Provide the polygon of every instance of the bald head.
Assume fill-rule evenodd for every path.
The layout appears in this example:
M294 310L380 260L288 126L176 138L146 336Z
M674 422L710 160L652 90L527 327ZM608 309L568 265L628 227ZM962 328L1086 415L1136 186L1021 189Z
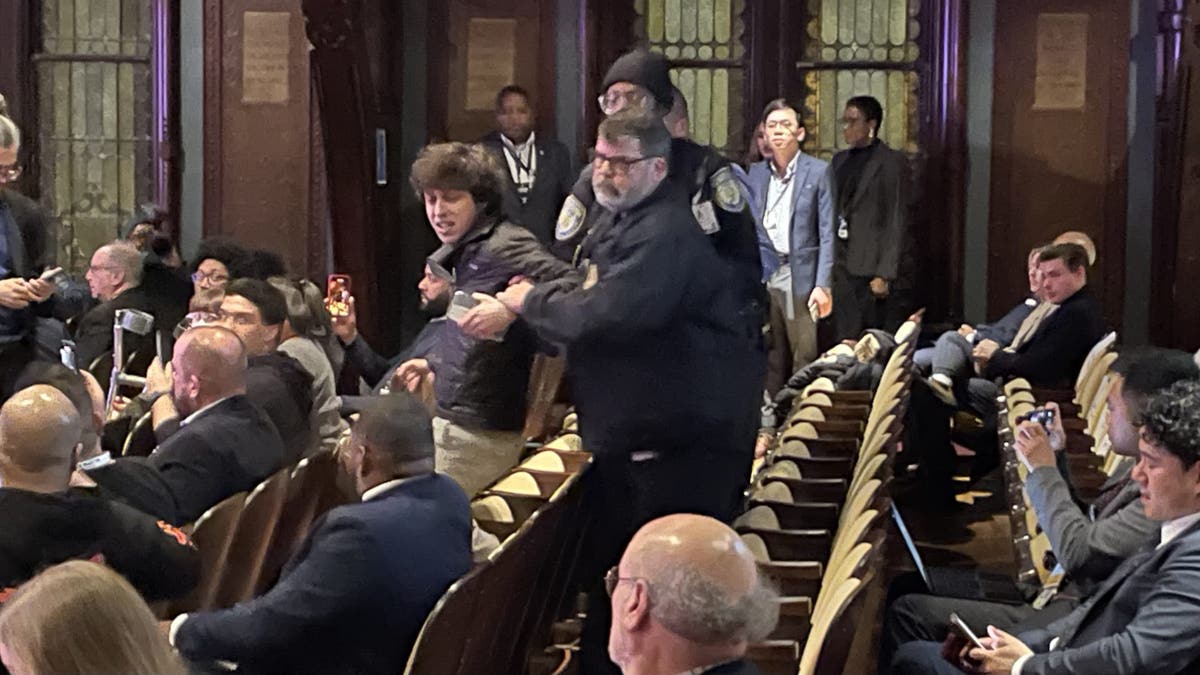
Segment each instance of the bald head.
M1092 239L1085 233L1078 231L1066 231L1059 235L1052 243L1055 245L1068 243L1077 245L1083 248L1087 254L1088 266L1094 265L1097 258L1097 249Z
M73 465L75 452L80 443L81 421L75 406L63 393L49 385L35 385L15 393L0 409L0 474L6 486L15 487L50 488L42 491L65 490Z
M630 542L618 568L618 577L623 581L613 593L613 624L610 636L610 656L629 673L678 670L744 654L747 643L765 638L777 623L778 611L774 593L762 585L752 554L733 530L711 517L679 513L652 521L639 530ZM674 661L680 654L692 657Z
M186 415L222 398L245 393L246 381L247 357L243 344L236 334L226 328L206 325L186 330L176 343L172 361L172 397L180 414Z

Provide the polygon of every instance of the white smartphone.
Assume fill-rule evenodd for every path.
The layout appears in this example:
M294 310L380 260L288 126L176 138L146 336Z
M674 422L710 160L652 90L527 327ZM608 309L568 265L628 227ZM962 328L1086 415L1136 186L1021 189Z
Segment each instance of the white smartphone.
M466 315L469 310L480 304L480 301L472 297L472 295L463 291L456 291L453 295L448 307L446 314L447 318L453 321L459 321Z
M968 625L955 613L951 613L949 618L951 625L960 636L966 639L976 647L982 649L986 649L979 637L975 635Z

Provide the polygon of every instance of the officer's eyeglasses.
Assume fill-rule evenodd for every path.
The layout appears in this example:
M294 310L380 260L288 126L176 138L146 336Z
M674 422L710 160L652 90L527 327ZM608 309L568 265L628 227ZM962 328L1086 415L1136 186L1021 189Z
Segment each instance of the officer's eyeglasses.
M0 184L8 183L16 180L23 174L23 168L19 165L13 164L15 165L0 166Z
M625 92L617 91L607 92L598 97L598 101L601 111L606 115L612 115L620 111L629 107L640 106L645 103L648 97L646 92L638 89L634 89Z
M591 160L594 171L600 171L606 162L612 174L621 175L626 175L633 166L644 161L654 159L659 155L652 155L640 157L608 156L591 150Z
M196 283L206 280L215 285L220 285L225 283L229 280L228 276L219 272L204 273L198 270L191 275L191 280Z
M615 566L608 570L604 577L605 588L607 595L611 598L620 582L627 581L646 581L641 577L620 577L618 566Z

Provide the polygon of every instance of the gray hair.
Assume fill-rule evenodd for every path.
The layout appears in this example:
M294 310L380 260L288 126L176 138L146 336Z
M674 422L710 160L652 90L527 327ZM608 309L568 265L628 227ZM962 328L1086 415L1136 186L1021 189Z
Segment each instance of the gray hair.
M126 281L130 286L137 286L142 282L144 264L142 254L132 243L122 240L118 240L104 246L103 248L114 266L124 272Z
M671 146L671 138L661 116L657 117L640 110L623 110L607 118L600 123L598 131L599 137L611 142L624 138L638 140L643 156L669 158Z
M692 642L703 644L737 643L741 641L756 642L765 639L774 629L778 621L777 593L759 578L751 592L739 598L730 598L728 593L716 584L684 566L676 566L659 574L649 585L650 611L652 617L670 631Z
M9 115L6 101L2 94L0 97L0 148L10 148L19 147L21 140L20 130Z

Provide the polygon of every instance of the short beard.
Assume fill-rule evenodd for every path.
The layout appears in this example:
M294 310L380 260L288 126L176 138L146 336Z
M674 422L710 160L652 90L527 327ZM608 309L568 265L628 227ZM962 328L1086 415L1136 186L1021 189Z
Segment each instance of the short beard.
M652 180L643 184L634 184L624 195L612 196L602 190L594 189L596 200L602 207L611 212L618 213L630 210L645 200L658 186L661 181L656 182Z

